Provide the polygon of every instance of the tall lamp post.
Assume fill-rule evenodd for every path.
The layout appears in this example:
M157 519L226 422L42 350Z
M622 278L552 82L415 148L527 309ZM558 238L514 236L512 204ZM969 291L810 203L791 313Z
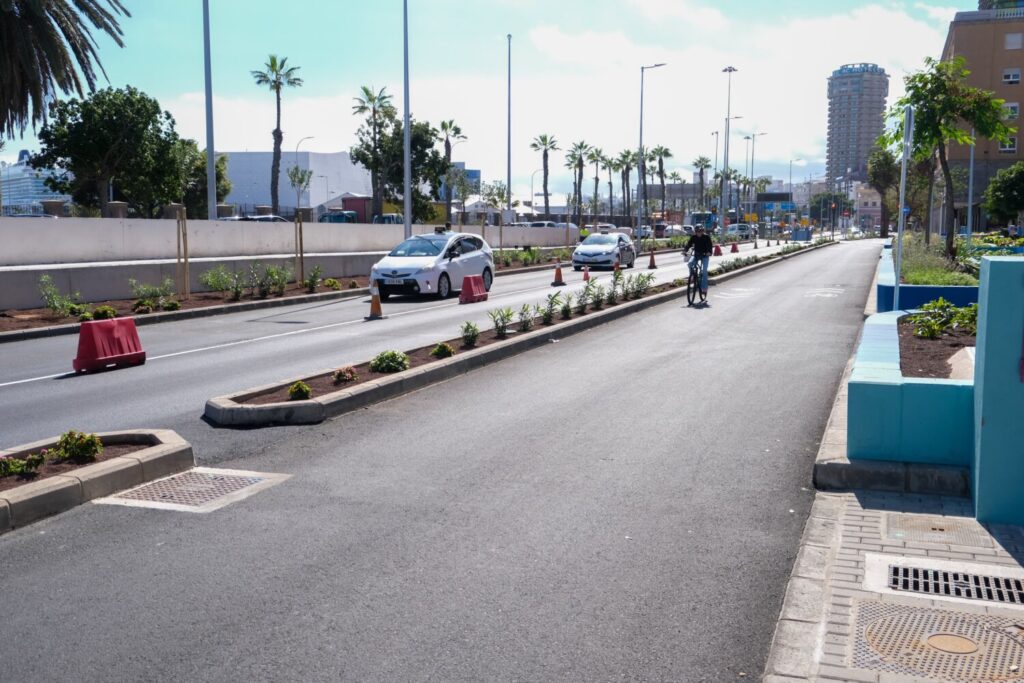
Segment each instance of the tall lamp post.
M412 178L411 155L409 60L408 21L408 0L403 0L403 32L404 54L404 137L403 146L404 168L403 208L404 214L404 239L410 239L412 232L411 225L412 215Z
M714 164L713 173L717 176L718 168L718 162L719 140L720 133L716 130L711 133L715 138L715 149Z
M727 113L725 121L725 137L723 153L723 172L721 180L721 193L725 200L723 222L728 223L728 198L725 194L726 182L726 176L729 171L729 151L731 111L731 75L739 70L731 66L728 66L721 71L727 74ZM724 236L724 230L722 234Z
M643 122L644 100L644 75L646 70L653 69L665 66L665 62L647 66L641 66L640 103L638 160L638 176L640 176L645 172L645 168L643 148ZM639 232L642 225L643 203L640 193L640 188L643 178L638 177L637 204L637 237L640 237ZM652 242L652 260L653 258L653 240Z
M511 96L511 49L512 35L507 33L508 49L507 78L507 171L506 194L506 210L510 211L512 207L511 198L511 106L512 99Z
M754 182L756 178L754 170L756 149L756 137L768 134L764 132L755 132L751 134L750 180L751 178L751 201L756 200L756 188Z
M217 207L214 138L213 119L210 35L209 0L203 0L204 59L205 81L206 134L207 156L207 187L208 219L214 221L217 217Z

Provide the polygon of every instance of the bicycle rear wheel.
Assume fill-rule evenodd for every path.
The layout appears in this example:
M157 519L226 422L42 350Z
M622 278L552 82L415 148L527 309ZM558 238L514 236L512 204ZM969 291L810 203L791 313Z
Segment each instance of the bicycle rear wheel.
M699 292L699 278L697 272L697 268L690 268L690 272L687 284L687 299L689 305L693 305L695 299Z

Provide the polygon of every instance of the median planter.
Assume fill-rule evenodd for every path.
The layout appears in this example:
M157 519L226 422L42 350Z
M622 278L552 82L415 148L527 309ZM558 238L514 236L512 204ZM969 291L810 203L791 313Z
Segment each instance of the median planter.
M227 427L245 427L319 423L326 419L395 397L465 373L472 370L647 308L685 296L686 288L673 282L655 286L642 298L603 304L600 309L579 313L574 302L571 319L544 324L542 315L530 315L526 331L512 331L519 327L522 318L510 319L507 338L500 337L493 329L482 331L474 348L464 349L461 337L444 342L457 349L456 355L441 360L430 355L433 345L406 352L412 362L409 369L391 374L371 373L368 361L351 366L358 379L336 383L333 377L338 368L326 369L291 379L209 399L204 410L205 418L215 424ZM813 247L809 246L790 254L772 257L708 280L716 284L798 254L836 244L829 242ZM289 400L289 390L299 381L312 389L312 397L304 400Z
M0 533L29 524L45 517L62 512L88 501L190 468L195 464L191 446L172 430L131 430L98 433L104 449L95 462L83 464L65 462L42 465L30 480L7 476L0 479ZM0 451L0 458L24 459L45 449L52 450L58 444L58 437L48 439Z

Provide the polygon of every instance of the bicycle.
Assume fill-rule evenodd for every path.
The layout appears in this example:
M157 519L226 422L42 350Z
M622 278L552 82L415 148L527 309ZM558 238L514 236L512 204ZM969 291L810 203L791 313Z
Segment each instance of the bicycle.
M690 272L687 284L687 295L688 305L692 306L695 300L699 297L700 303L706 303L707 294L699 288L702 279L703 261L701 258L695 258L694 263L689 267Z

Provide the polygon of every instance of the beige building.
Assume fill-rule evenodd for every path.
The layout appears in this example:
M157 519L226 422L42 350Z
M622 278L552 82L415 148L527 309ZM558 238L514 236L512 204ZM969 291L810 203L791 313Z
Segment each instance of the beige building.
M826 177L833 181L841 177L848 180L866 180L868 158L884 128L884 119L889 77L883 69L876 64L858 63L845 65L834 71L828 81L829 114L828 119Z
M970 73L968 80L969 85L989 91L1005 101L1008 124L1016 129L1021 127L1020 107L1024 99L1024 85L1020 82L1024 67L1024 7L958 12L950 26L943 52L944 61L963 56ZM991 177L998 171L1024 159L1022 145L1024 134L1018 134L1004 144L982 139L978 140L975 149L974 206L978 205ZM966 169L969 161L970 146L951 145L947 152L952 166ZM958 182L956 202L958 206L967 206L967 182Z

